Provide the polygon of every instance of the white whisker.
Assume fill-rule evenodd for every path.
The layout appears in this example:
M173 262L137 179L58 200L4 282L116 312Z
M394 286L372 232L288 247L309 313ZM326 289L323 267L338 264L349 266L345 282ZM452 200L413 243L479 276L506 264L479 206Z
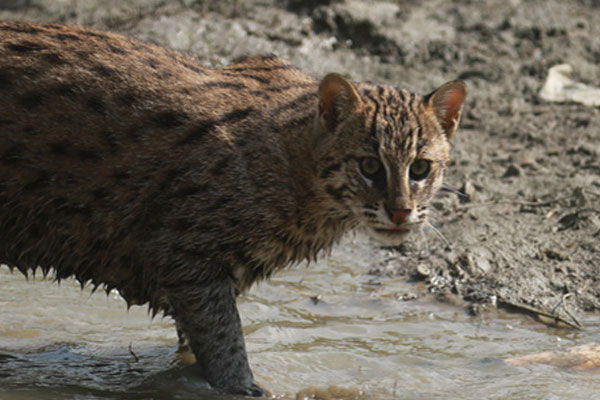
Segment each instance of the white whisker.
M465 193L446 184L442 184L441 189L453 193L462 198L468 198L468 197Z
M440 231L428 221L426 221L426 225L425 226L429 228L435 232L436 234L442 241L445 245L445 246L450 248L452 247L450 242L447 239L442 233L441 231Z

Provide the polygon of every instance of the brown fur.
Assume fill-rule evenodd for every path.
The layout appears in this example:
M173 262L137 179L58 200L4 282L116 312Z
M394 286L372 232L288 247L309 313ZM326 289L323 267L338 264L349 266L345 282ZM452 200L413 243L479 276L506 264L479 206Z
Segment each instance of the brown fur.
M408 231L426 222L427 204L439 186L448 161L448 141L456 129L465 95L464 84L453 81L424 98L393 87L360 83L354 85L335 73L319 82L276 56L247 58L216 69L201 67L193 58L118 35L62 25L0 22L0 261L25 273L40 267L45 274L54 269L57 279L74 276L82 283L118 289L128 304L149 304L151 308L173 316L212 385L225 391L258 395L263 393L252 381L234 298L259 280L292 263L316 257L319 251L330 247L346 231L361 226L390 245L399 243ZM415 180L416 160L426 159L427 176ZM377 169L371 176L364 169Z

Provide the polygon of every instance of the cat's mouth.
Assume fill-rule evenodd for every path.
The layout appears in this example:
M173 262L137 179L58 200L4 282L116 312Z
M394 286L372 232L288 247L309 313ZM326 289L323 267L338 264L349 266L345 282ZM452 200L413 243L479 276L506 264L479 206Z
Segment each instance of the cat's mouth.
M422 225L418 222L416 223L405 223L401 225L386 226L384 227L380 226L374 227L370 227L375 231L381 233L397 234L402 233L407 233Z
M405 237L411 230L411 228L406 226L396 226L389 228L375 228L374 230L377 234L389 237L395 239L401 239Z
M405 226L393 226L395 227L387 228L375 228L376 231L381 232L407 232L411 229L409 227Z
M421 224L404 224L404 225L385 227L369 227L369 232L371 237L376 240L386 245L392 246L401 244L410 232Z

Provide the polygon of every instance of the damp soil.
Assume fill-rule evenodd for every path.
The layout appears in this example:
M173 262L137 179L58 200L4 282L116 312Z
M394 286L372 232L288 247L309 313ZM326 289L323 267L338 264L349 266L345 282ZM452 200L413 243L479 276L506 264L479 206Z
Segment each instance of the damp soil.
M600 109L572 103L553 103L542 100L538 94L551 66L567 63L573 66L575 80L600 87L600 2L593 0L517 0L399 1L308 0L166 1L160 0L134 1L0 0L0 19L21 19L80 24L118 32L194 54L203 64L220 65L244 55L276 53L318 77L336 71L354 80L368 80L394 84L423 94L452 79L462 79L468 84L469 94L460 130L453 139L452 163L446 179L447 187L434 199L431 227L396 249L379 249L374 242L367 245L374 255L363 272L371 285L394 289L397 281L410 284L397 289L397 302L430 298L458 303L476 315L499 307L540 317L536 310L553 313L572 325L588 313L600 312Z

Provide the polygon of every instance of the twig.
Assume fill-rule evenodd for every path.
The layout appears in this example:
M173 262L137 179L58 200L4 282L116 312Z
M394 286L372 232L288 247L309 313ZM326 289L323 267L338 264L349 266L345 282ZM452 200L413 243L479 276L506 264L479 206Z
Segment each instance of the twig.
M515 200L508 200L492 201L488 202L467 204L456 207L459 209L467 209L471 208L492 206L501 205L519 205L535 207L541 207L550 205L572 197L573 196L566 196L555 199L550 200L543 202L535 202Z
M573 321L578 327L582 328L582 326L578 319L573 315L567 306L566 300L572 296L572 293L566 293L559 302L553 309L552 313L555 314L557 309L562 306L562 307L565 312Z
M600 192L597 192L586 188L582 188L583 192L589 194L600 197Z
M137 356L134 352L132 348L132 343L130 342L128 349L130 354L134 357L134 361L137 362L139 362L139 358Z
M498 304L505 307L511 307L524 312L533 314L537 316L542 316L547 318L552 319L556 322L560 322L574 329L582 330L584 329L577 319L573 318L573 317L569 311L568 313L575 323L570 322L558 315L553 312L549 313L524 304L519 304L503 300L498 300Z

